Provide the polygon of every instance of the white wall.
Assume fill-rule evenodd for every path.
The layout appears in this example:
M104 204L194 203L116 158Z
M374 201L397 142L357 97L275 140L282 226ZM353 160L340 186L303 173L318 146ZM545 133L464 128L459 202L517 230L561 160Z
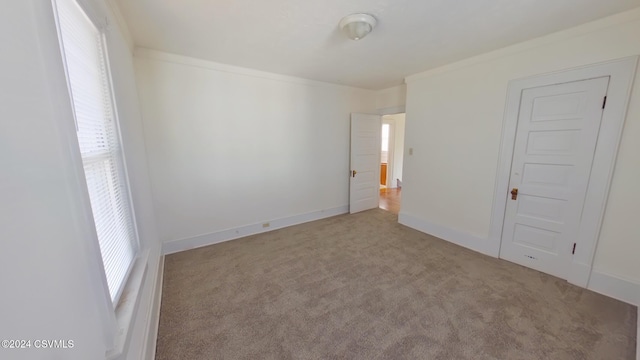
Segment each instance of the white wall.
M348 205L350 121L350 112L373 112L375 108L375 92L305 80L234 67L138 48L135 60L148 152L155 206L161 239L166 242L215 233L225 230L328 209L343 208Z
M3 291L0 297L0 339L65 339L74 341L74 348L69 350L0 350L2 358L21 359L102 359L105 353L105 333L116 329L106 329L104 319L100 314L107 310L103 287L95 281L95 271L100 259L90 235L93 224L85 213L86 195L82 188L82 167L77 161L78 152L69 100L50 1L31 0L7 2L0 13L0 41L3 45L3 54L0 58L0 143L0 186L0 287ZM121 121L138 222L144 247L154 252L157 265L158 244L149 193L144 190L148 185L140 120L137 107L130 54L122 44L118 29L114 29L107 35ZM145 319L138 318L134 331L146 328ZM140 309L148 309L144 302L150 300L148 295L140 303Z
M404 112L404 108L406 103L406 84L401 85L380 90L376 91L376 109L382 113L387 114L391 114L400 112Z
M414 155L405 157L402 212L432 227L465 237L470 241L485 241L488 235L504 109L508 82L514 79L640 54L640 8L571 29L412 76L408 78L406 147L414 147ZM630 284L640 284L640 240L640 228L636 222L640 210L640 170L637 159L640 149L640 81L636 79L618 157L611 191L594 264L594 271L626 281Z

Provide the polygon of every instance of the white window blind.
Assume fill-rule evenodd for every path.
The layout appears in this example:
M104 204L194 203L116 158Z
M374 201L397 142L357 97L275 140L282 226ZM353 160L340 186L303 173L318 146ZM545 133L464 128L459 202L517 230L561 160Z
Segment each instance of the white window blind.
M131 268L137 252L137 239L132 218L131 206L129 202L127 183L124 174L124 167L114 109L109 76L101 31L93 23L74 0L55 0L61 40L75 116L77 135L97 234L111 299L115 303L118 299Z

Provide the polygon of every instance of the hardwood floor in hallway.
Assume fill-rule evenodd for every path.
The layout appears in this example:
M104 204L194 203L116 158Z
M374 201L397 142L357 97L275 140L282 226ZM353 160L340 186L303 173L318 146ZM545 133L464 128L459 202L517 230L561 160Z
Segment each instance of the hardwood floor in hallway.
M385 188L380 190L379 207L392 213L397 215L399 213L401 201L401 188Z

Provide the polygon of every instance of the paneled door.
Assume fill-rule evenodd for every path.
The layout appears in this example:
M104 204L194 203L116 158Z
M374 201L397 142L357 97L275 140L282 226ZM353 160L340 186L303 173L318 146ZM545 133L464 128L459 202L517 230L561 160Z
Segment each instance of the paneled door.
M511 170L500 252L501 258L566 279L579 228L600 127L609 81L609 76L592 79L526 89L522 91Z
M381 116L364 114L353 113L351 116L351 160L350 187L350 213L354 213L378 207L379 202L380 158L381 136Z

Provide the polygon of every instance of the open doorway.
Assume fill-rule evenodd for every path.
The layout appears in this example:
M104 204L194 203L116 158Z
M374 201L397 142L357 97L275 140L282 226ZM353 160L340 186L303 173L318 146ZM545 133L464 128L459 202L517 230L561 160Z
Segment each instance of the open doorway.
M398 113L400 114L386 115L382 116L381 142L380 175L380 188L379 207L395 214L399 213L401 202L402 176L403 165L404 145L405 113Z

